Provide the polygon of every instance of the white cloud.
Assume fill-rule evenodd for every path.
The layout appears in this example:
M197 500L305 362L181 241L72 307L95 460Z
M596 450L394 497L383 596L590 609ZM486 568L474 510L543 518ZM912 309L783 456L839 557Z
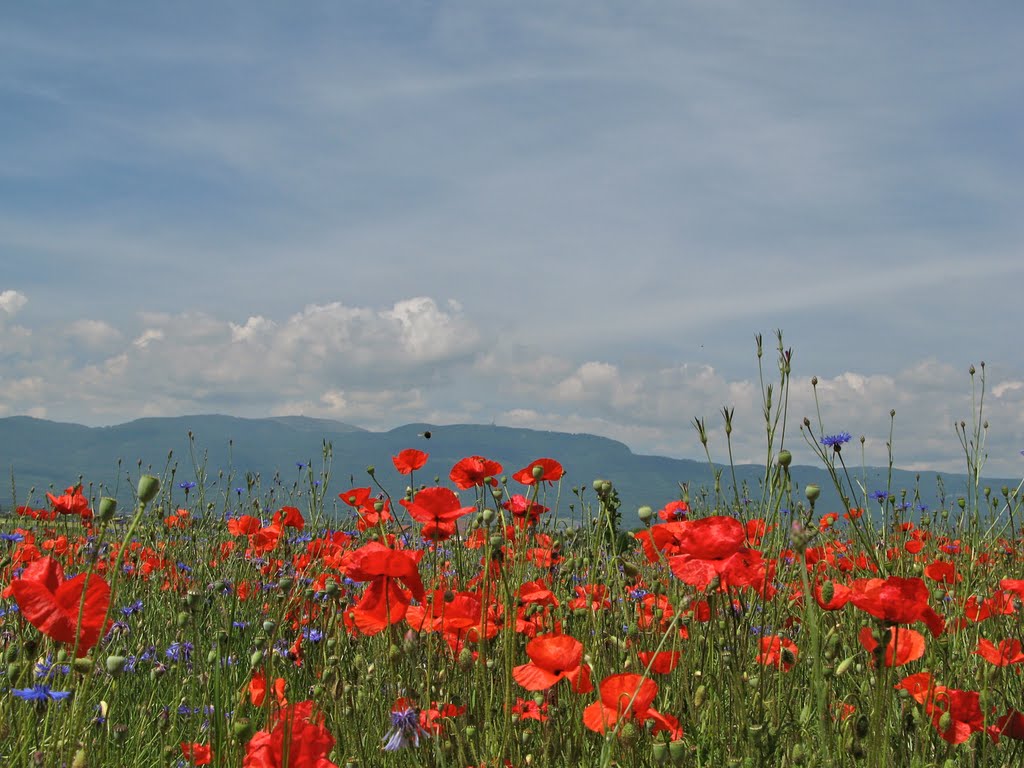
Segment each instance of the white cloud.
M97 348L106 347L119 341L122 337L121 332L108 323L100 320L83 319L72 322L68 327L67 332L72 339L89 347Z
M162 341L164 338L164 332L160 329L155 329L151 328L146 330L133 341L133 345L140 349L146 349L153 341Z
M27 296L15 290L4 290L0 295L0 310L12 317L20 311L28 302Z

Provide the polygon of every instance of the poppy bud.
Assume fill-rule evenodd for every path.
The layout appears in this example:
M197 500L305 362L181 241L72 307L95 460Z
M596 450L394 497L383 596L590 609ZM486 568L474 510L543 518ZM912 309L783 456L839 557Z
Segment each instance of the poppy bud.
M375 468L373 465L369 465L366 469L367 474L371 476L371 477L375 475Z
M106 658L105 665L107 672L112 676L116 676L122 673L126 665L127 660L124 656L112 655Z
M703 705L705 701L707 689L705 685L701 684L697 688L694 694L693 701L693 705L695 709L700 709Z
M86 756L86 752L84 748L80 748L76 751L71 764L71 768L86 768L87 764Z
M263 652L258 650L253 652L250 656L250 667L254 668L258 666L262 663L263 659Z
M93 670L93 660L88 657L81 657L74 660L72 664L74 671L80 674L85 675L90 674Z
M289 591L294 584L294 580L290 577L282 577L278 582L278 588L285 592Z
M137 486L137 496L140 503L144 505L147 504L155 498L160 488L160 483L159 479L152 475L144 475L140 477Z
M245 716L236 720L232 725L232 734L238 741L243 742L248 741L252 736L255 730L250 719Z
M182 611L177 614L176 624L179 628L183 628L188 625L190 618L188 612Z
M482 513L482 517L484 525L490 525L493 521L496 515L496 511L489 508L485 508Z
M636 724L631 721L626 721L621 727L619 731L619 740L624 746L628 748L636 745L640 737L640 732Z
M652 518L653 514L653 509L649 506L641 506L638 510L638 516L641 521L646 524Z
M777 457L777 462L780 466L785 467L789 467L792 460L792 456L791 452L787 449L782 449L779 453Z
M808 484L805 488L805 497L813 504L820 497L821 489L817 484Z
M336 581L332 579L328 579L325 585L324 590L326 594L332 597L336 596L339 592L339 586Z
M938 726L939 730L943 732L947 731L950 727L952 723L952 716L950 712L946 711L942 715L939 719Z
M821 585L821 595L822 601L826 604L830 603L834 596L835 590L834 583L830 580Z

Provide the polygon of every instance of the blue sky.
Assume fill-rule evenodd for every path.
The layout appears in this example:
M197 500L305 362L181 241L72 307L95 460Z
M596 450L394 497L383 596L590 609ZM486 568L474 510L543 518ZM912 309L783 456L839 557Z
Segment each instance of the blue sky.
M1024 366L1019 355L1024 229L1024 59L1017 34L1024 12L1016 2L974 8L952 3L613 3L595 2L79 3L61 8L31 3L6 12L0 38L0 415L27 414L99 426L148 415L222 412L245 416L304 412L378 429L412 421L485 422L609 435L641 452L698 457L694 416L713 422L712 451L721 457L720 407L735 406L737 458L759 460L763 451L752 337L781 327L794 350L792 416L815 415L809 377L816 375L826 431L864 434L868 463L885 463L890 408L897 409L894 450L897 466L959 469L964 465L952 424L971 417L970 364L986 360L989 470L1015 476L1024 464Z

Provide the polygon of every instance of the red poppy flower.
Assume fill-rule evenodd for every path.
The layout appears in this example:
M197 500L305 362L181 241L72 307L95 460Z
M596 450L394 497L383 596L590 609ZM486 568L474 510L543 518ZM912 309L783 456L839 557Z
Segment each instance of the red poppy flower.
M968 740L971 734L984 728L984 716L981 709L979 692L968 691L937 686L933 694L932 700L926 707L926 711L931 715L933 724L941 737L950 744L959 744ZM948 725L943 729L942 718L947 712L950 716Z
M189 761L195 766L200 766L209 765L212 761L212 751L210 745L206 744L181 742L180 747L184 758Z
M997 720L994 738L1001 736L1005 736L1017 740L1024 740L1024 714L1016 710L1012 709Z
M1017 639L1006 639L1001 641L997 647L992 641L979 637L978 646L975 653L996 666L1006 666L1024 662L1024 655L1021 641Z
M756 662L766 666L773 666L788 672L796 662L799 648L790 639L780 636L760 637L760 652L756 658Z
M650 671L660 674L669 674L676 668L681 657L681 651L661 651L659 652L638 652L638 658L645 668L649 667Z
M513 668L513 678L527 690L538 691L549 689L563 679L570 680L573 690L580 693L585 693L594 689L590 679L590 669L583 661L583 644L569 635L546 635L532 639L525 648L531 662Z
M687 502L678 500L667 503L662 509L658 511L657 516L660 520L667 522L672 522L681 521L687 519L689 508Z
M285 506L275 512L272 518L272 524L281 527L291 527L299 530L303 530L305 523L303 516L298 508L291 506Z
M360 601L352 610L354 620L357 627L366 634L375 634L383 631L386 627L403 619L410 604L410 595L400 588L396 582L401 581L411 592L411 596L422 602L426 596L418 570L418 564L423 554L422 549L416 552L392 549L378 542L371 542L347 554L343 560L343 567L350 579L370 582Z
M91 518L92 514L88 500L83 494L81 483L65 490L64 494L57 496L47 492L47 497L56 512L66 515L77 515L85 519Z
M456 529L456 520L476 509L472 506L461 506L458 496L451 489L440 487L420 489L412 500L403 499L399 502L406 508L413 519L424 524L421 534L425 539L436 541L445 540L454 534Z
M921 578L912 578L890 577L886 579L858 579L851 584L851 602L857 607L875 617L894 624L912 624L919 621L926 624L933 636L937 636L943 631L944 620L928 605L929 589Z
M889 627L883 663L888 667L898 667L922 658L925 652L925 637L915 630L903 627ZM865 627L860 630L858 637L860 644L870 653L875 654L879 646L879 642L875 638L870 627Z
M338 494L339 498L346 504L352 507L358 508L364 506L370 498L372 490L369 486L362 488L354 488Z
M550 458L540 458L513 474L512 478L523 485L532 485L538 482L556 482L564 476L565 470L558 461Z
M228 519L226 522L229 533L233 536L250 535L258 531L262 526L260 519L249 515L242 515L237 517Z
M424 466L430 455L417 449L404 449L396 455L392 457L393 464L398 472L403 475L408 475Z
M20 578L12 581L10 587L23 616L42 633L59 642L74 646L77 638L77 655L82 656L99 641L110 600L110 588L103 578L95 574L81 574L66 581L60 564L52 558L44 557L26 567Z
M497 486L496 476L502 473L503 468L500 463L477 456L470 456L462 459L454 465L449 476L450 480L460 489L465 490L475 486L482 486L486 478L490 478L490 486Z
M923 569L925 577L937 582L949 585L961 581L962 577L957 573L955 564L947 561L935 560Z
M634 720L641 722L651 719L655 720L654 732L669 731L673 738L682 738L682 732L675 718L663 715L652 709L651 705L657 694L658 686L654 681L639 674L621 673L604 678L599 687L600 699L585 708L583 715L583 722L588 729L601 733L614 728L620 720Z
M520 529L537 524L541 515L549 511L549 507L531 501L521 494L515 494L501 507L512 513L514 524Z
M540 722L544 722L548 720L548 706L547 702L538 703L531 699L525 700L520 697L516 700L511 709L512 713L519 715L520 719L525 720L535 720Z
M282 709L273 720L270 730L258 731L246 745L246 753L243 759L243 768L338 768L326 757L334 746L335 740L323 723L323 716L315 711L313 701L304 701Z
M253 674L248 685L249 698L252 704L257 707L262 706L265 700L267 689L267 681L266 676L262 668L258 668ZM286 681L281 677L277 677L274 681L272 687L278 706L285 707L288 703L285 695Z

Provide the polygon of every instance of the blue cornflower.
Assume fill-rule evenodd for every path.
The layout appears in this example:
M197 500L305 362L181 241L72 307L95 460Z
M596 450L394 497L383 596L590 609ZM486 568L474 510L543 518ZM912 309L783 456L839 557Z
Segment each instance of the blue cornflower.
M0 540L13 543L18 543L24 540L23 534L17 533L0 533Z
M305 463L301 462L296 462L296 466L300 471L304 469L307 465Z
M386 751L395 751L409 746L418 747L422 738L429 736L429 733L420 726L418 713L413 708L404 708L392 711L391 716L392 730L385 736L383 748Z
M648 591L642 588L638 588L629 592L629 598L636 600L642 600L648 593Z
M36 662L34 669L35 676L39 679L45 679L53 675L58 674L66 675L70 673L70 665L66 664L54 664L52 655L47 655L45 659L41 659Z
M187 493L196 487L196 483L189 481L180 482L178 487L183 490Z
M872 498L878 502L883 502L887 501L889 495L887 491L881 490L877 490L872 494Z
M72 695L70 691L53 691L49 686L42 684L36 684L30 688L18 689L12 689L11 693L17 698L34 703L38 707L43 707L51 700L63 700L68 698Z
M323 636L323 632L321 630L314 628L306 629L304 633L306 640L312 643L316 643L322 640Z
M190 642L172 642L165 652L165 656L169 659L173 661L185 660L186 662L190 660L194 645Z
M137 600L120 609L121 614L126 617L130 616L143 610L144 604L142 600Z
M841 432L837 434L824 436L820 439L821 444L826 447L831 447L838 451L842 444L849 442L852 438L851 434L847 432Z

